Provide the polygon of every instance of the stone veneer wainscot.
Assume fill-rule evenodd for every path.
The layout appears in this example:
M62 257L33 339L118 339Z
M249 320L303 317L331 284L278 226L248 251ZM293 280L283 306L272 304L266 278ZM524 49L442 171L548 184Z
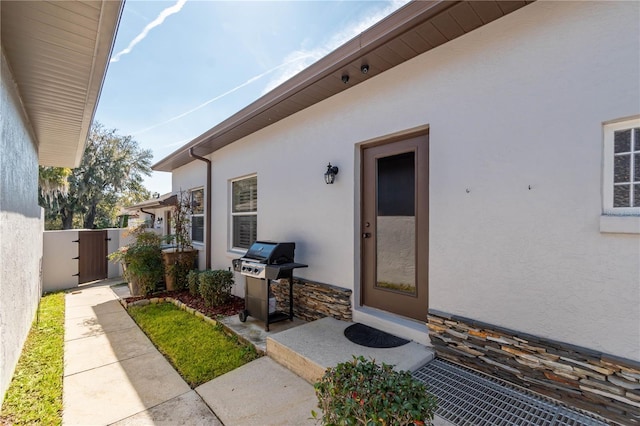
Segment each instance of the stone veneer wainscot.
M294 303L294 315L299 318L309 321L311 321L325 317L331 317L345 321L352 321L351 304L351 290L346 289L331 285L313 282L294 277L293 295ZM274 297L276 297L278 309L287 312L289 308L289 279L280 279L282 280L272 282L271 289Z
M640 363L597 352L592 350L523 333L436 311L430 311L428 318L429 335L438 356L506 380L565 402L570 405L593 412L620 423L633 425L640 424Z

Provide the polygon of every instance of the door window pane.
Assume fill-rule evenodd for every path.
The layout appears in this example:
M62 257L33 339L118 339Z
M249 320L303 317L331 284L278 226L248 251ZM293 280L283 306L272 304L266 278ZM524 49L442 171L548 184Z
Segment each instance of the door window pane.
M413 294L416 290L415 277L415 179L415 152L411 152L377 159L376 211L376 258L377 270L376 287Z

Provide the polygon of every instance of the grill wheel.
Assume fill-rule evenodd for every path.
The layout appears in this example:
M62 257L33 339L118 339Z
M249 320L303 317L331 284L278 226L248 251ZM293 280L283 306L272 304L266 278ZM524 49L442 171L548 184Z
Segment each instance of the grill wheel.
M244 323L246 320L248 315L248 311L246 310L244 310L239 313L239 317L240 321Z

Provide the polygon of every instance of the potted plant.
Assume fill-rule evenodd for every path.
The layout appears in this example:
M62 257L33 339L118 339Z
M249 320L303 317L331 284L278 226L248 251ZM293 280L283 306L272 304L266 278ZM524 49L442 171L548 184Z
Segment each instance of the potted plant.
M108 255L109 260L113 262L122 264L124 275L129 284L129 289L132 296L146 295L154 291L158 282L162 279L163 273L163 268L161 246L162 238L155 233L146 231L143 225L134 229L131 233L135 238L133 242L127 246L120 247L118 250Z
M195 262L198 251L193 248L190 235L190 218L192 211L192 202L190 194L181 190L177 195L176 200L172 210L172 221L174 228L174 234L169 236L169 240L175 244L173 247L162 250L162 256L165 268L165 283L168 291L180 290L186 288L187 284L187 276L190 270L195 269Z

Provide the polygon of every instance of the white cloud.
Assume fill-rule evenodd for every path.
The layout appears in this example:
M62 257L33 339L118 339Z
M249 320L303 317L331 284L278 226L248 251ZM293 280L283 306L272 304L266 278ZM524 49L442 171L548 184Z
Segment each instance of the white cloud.
M294 56L285 62L262 73L252 77L243 83L227 91L212 98L189 110L168 119L132 133L132 135L137 135L164 125L184 117L192 113L205 107L210 104L227 96L250 84L255 82L268 75L284 67L295 66L295 62L305 61L308 58L305 56L302 55L298 56Z
M265 94L292 77L304 69L363 32L410 1L408 0L392 0L388 6L364 18L351 27L347 28L336 34L324 45L310 50L297 50L286 56L283 65L288 63L291 65L282 68L278 74L270 81L266 85L262 93ZM303 61L292 62L291 59L296 57L303 58L308 58Z
M188 0L178 0L174 5L161 11L157 18L145 26L142 32L135 37L129 44L127 47L119 52L111 58L110 62L118 62L123 55L130 53L135 46L145 38L152 29L161 25L167 17L180 11L187 1Z
M190 139L184 139L179 141L163 145L163 147L168 148L170 147L181 146L186 143L190 141Z
M132 133L132 135L138 135L182 118L211 104L266 76L279 71L275 77L266 84L263 95L298 73L330 52L364 31L408 2L410 0L392 0L387 7L366 17L355 25L342 31L331 38L329 42L322 46L308 50L297 50L287 55L282 63L249 79L243 83L227 91L212 98L189 110L168 119ZM179 143L169 145L173 146Z

